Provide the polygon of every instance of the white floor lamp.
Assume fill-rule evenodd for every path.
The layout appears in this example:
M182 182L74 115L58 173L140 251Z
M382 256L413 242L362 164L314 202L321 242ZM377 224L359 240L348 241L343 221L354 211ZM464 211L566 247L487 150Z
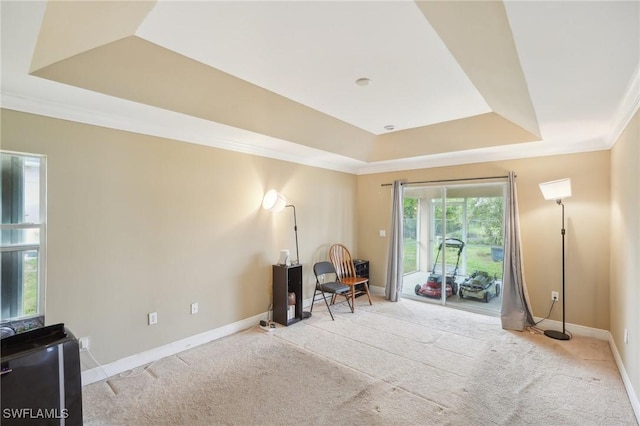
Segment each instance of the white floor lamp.
M293 209L294 221L294 228L296 247L296 257L295 262L291 262L294 264L299 264L300 262L299 257L297 220L295 207L293 204L289 204L286 198L275 190L271 189L265 195L263 199L263 208L274 212L278 212L282 211L286 207L290 207Z
M263 199L263 208L275 212L281 212L285 207L290 207L293 209L294 221L294 228L296 247L296 260L291 262L294 265L300 265L298 238L298 232L296 212L294 204L289 204L286 198L281 194L272 188L271 190L267 191ZM302 319L308 319L312 314L308 311L302 311Z
M571 196L571 180L568 178L538 184L545 200L555 200L557 204L561 206L562 210L562 225L561 229L562 243L562 332L555 330L545 330L544 334L548 337L559 340L570 340L571 336L566 332L565 323L565 236L566 232L565 227L565 218L564 205L562 200Z

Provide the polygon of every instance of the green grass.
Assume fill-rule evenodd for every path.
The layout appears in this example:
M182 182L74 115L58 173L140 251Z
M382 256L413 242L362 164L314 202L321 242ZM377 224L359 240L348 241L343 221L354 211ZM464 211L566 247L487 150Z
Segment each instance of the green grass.
M495 275L500 279L502 276L503 265L502 261L497 262L492 260L491 251L491 246L479 245L468 245L464 247L466 258L466 272L470 273L476 270L485 271L491 275ZM404 239L404 250L403 269L405 273L411 272L415 270L416 260L416 244L415 240ZM430 269L432 265L427 266Z
M491 246L467 246L465 247L467 259L467 272L470 273L476 270L480 270L489 273L489 275L496 275L498 278L502 278L503 261L493 261L491 254Z
M25 259L23 266L23 315L32 315L37 313L38 291L38 263L37 258Z
M403 272L407 273L415 270L416 262L416 244L415 240L411 240L405 239L403 248L404 252L403 265Z

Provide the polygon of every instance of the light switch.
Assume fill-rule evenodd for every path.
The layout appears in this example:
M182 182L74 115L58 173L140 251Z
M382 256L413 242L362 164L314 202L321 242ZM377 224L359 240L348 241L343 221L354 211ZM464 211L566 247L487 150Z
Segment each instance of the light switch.
M382 237L386 237L386 230L382 229L384 230L379 230L379 236Z

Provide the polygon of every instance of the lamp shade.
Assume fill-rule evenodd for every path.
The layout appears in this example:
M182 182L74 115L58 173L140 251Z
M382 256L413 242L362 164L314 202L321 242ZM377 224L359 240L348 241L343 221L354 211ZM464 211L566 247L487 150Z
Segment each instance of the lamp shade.
M570 178L565 178L567 179L563 179L542 183L540 183L539 186L545 200L559 200L570 197L572 195L571 188L571 182Z
M262 204L264 209L270 210L274 212L278 212L282 210L286 207L287 203L286 198L275 190L271 189L265 195L263 199L263 203Z

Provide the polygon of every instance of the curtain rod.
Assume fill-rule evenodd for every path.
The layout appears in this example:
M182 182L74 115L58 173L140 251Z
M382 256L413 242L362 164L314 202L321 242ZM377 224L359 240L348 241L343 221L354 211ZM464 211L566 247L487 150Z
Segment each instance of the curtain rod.
M484 177L466 178L450 179L434 180L426 181L406 182L402 182L401 185L422 184L434 183L455 182L477 180L499 179L508 178L508 174L504 176L496 176ZM384 183L380 186L392 186L392 183Z

